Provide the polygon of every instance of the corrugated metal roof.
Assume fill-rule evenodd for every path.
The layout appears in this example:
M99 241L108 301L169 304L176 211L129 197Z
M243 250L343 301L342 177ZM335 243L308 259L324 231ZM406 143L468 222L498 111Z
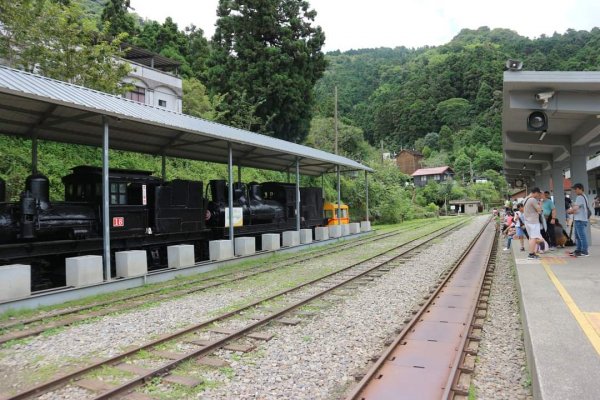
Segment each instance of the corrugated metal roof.
M0 66L0 133L15 135L29 138L35 133L39 139L95 146L102 146L103 116L110 116L110 148L135 152L222 163L228 163L228 143L232 144L234 155L234 164L249 167L282 171L295 170L295 159L300 158L301 174L317 176L334 170L338 164L341 170L373 170L368 167L350 159L308 147L159 108L142 104L120 97L36 75Z
M419 169L414 172L411 176L417 176L428 175L441 174L447 171L448 170L453 171L447 166L442 166L444 167L425 168Z

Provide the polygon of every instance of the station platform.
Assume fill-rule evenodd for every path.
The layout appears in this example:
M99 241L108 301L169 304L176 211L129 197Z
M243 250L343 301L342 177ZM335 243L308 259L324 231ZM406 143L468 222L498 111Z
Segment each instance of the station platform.
M573 258L566 253L576 248L567 247L543 254L541 260L527 260L527 251L520 251L518 241L514 241L512 250L515 259L517 275L517 283L521 298L521 310L528 363L531 375L534 399L555 400L578 399L576 400L600 399L600 226L593 224L591 229L593 245L589 247L589 257Z

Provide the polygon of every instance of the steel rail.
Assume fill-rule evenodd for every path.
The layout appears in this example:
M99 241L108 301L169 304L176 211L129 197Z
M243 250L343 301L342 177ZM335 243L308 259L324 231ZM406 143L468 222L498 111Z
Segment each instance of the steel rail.
M389 359L391 355L400 344L419 322L422 317L432 304L436 298L445 287L448 282L461 265L470 252L479 240L481 235L490 226L491 217L470 243L460 257L453 264L437 287L407 324L403 326L398 335L369 370L357 385L352 389L350 393L345 399L348 400L355 400L359 399L364 400L360 395L366 390L370 383L375 381L384 363ZM486 275L482 274L482 281ZM488 254L488 260L490 255Z
M183 329L169 335L164 335L161 337L136 348L127 351L107 359L96 362L78 370L67 373L52 380L40 384L9 397L7 400L16 400L25 399L40 395L61 386L66 383L91 371L106 365L111 365L126 358L134 355L141 350L146 350L168 341L175 339L206 327L216 322L229 318L254 307L260 304L290 293L329 278L335 275L343 273L359 265L417 241L437 233L445 229L431 240L453 230L469 221L470 220L464 220L457 223L437 229L431 232L424 234L392 248L348 266L310 281L282 291L229 312ZM425 242L415 247L410 249L398 256L399 257L409 251L411 251L428 242ZM188 359L195 356L193 353L184 359Z
M74 317L70 320L54 322L49 321L48 325L29 330L8 332L0 335L0 344L15 340L33 336L41 333L49 329L65 326L88 319L134 308L140 305L139 300L144 297L159 294L164 291L181 286L185 287L201 282L211 282L218 279L232 277L228 280L211 283L190 289L182 289L170 294L170 298L182 296L252 277L260 274L270 272L277 269L297 264L296 260L305 261L327 256L371 242L384 239L405 233L408 229L399 229L389 232L380 234L348 243L343 243L324 249L286 258L268 268L264 268L265 261L261 266L249 268L240 272L236 271L164 286L142 293L102 302L98 302L72 309L66 309L55 313L19 321L15 321L8 324L0 325L0 330L7 330L11 328L30 325L37 322L65 316L100 307L104 307L138 298L138 302L127 303L114 309L95 311L90 315ZM240 273L240 276L232 276ZM257 272L245 273L249 271ZM402 228L411 228L412 226Z
M172 361L154 370L133 379L119 386L98 395L92 400L100 400L109 399L125 393L157 376L162 375L177 367L181 363L195 357L205 356L222 347L229 342L242 336L284 315L297 308L302 306L335 290L368 274L429 243L431 240L443 235L455 228L454 227L442 232L429 240L418 244L389 259L384 261L334 285L306 298L296 302L266 317L238 330L195 351L186 354L180 358ZM363 264L406 245L404 244L362 261L336 272L314 280L298 287L308 286ZM433 232L436 232L445 228L442 228ZM429 235L425 235L414 241Z

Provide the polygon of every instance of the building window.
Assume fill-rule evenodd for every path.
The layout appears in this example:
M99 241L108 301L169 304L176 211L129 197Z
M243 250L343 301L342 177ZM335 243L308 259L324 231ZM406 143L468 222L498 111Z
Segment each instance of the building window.
M143 103L145 103L145 89L141 87L137 86L136 86L134 90L125 94L125 98L138 102Z
M425 182L427 181L427 177L424 175L420 177L421 182Z
M435 180L438 181L442 178L440 176L439 174L435 174L434 177Z
M112 204L127 205L127 184L123 183L110 183L110 203Z
M159 100L158 103L159 106L163 107L167 107L167 103L166 100Z

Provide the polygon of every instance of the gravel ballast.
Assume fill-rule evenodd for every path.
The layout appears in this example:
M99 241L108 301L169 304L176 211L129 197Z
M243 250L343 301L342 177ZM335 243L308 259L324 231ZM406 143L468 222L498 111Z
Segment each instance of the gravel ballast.
M522 328L520 317L519 300L513 260L511 252L502 250L507 240L499 237L497 258L493 281L488 302L488 310L479 349L474 378L472 384L478 399L512 399L527 400L532 399L530 378L527 371Z
M410 313L411 308L417 304L443 271L457 259L468 243L480 230L487 217L478 217L474 222L454 233L450 234L405 263L397 266L383 276L366 285L359 286L352 295L335 302L296 326L271 325L267 331L276 337L260 347L258 355L239 356L229 352L220 351L220 356L230 360L235 376L217 387L202 393L201 399L279 399L283 398L304 399L325 399L342 397L355 382L354 375L366 369L370 358L383 350L385 340L393 336L395 330Z
M49 335L41 335L10 346L0 351L0 393L21 390L35 383L48 380L51 376L72 368L76 365L88 364L91 358L106 358L117 354L125 347L143 344L158 336L188 325L202 321L228 307L236 307L241 302L264 297L296 282L306 281L324 273L352 263L369 255L391 247L411 235L416 236L414 232L409 232L396 237L370 244L365 248L360 248L306 262L292 268L286 268L223 287L193 294L179 299L170 300L121 314L102 317L77 325L63 328Z

